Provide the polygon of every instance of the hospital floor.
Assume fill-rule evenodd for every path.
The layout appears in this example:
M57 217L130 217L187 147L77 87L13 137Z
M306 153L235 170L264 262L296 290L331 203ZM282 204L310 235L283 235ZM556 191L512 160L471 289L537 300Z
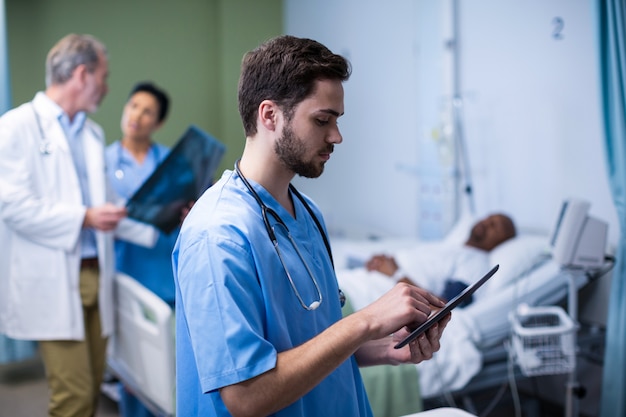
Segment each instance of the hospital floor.
M47 387L42 364L38 359L33 359L24 362L0 365L0 417L43 417L47 415ZM119 417L117 404L102 393L97 412L95 417Z

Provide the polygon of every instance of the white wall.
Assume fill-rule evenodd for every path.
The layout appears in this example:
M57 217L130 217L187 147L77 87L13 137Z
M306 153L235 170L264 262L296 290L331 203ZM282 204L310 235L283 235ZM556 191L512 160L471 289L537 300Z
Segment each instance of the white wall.
M502 207L514 213L518 222L527 226L543 228L551 227L561 201L571 195L591 200L593 215L611 222L612 241L617 241L618 223L610 195L606 170L600 109L599 80L593 1L584 0L516 1L480 0L480 2L461 2L462 82L468 97L465 109L468 142L480 211ZM561 18L564 23L558 39L554 35L558 28L554 18Z
M353 65L353 75L345 85L345 115L339 121L344 140L336 149L321 178L313 180L297 180L296 185L315 199L322 209L331 232L337 233L398 234L415 235L417 231L417 180L415 175L401 167L416 167L418 155L415 137L418 128L417 89L418 68L416 56L416 31L414 2L409 0L390 1L384 8L381 1L340 1L326 0L307 2L286 0L285 5L286 33L313 38L327 45L330 49L347 57Z
M608 188L599 105L599 82L593 0L460 0L460 74L466 145L469 152L478 215L498 210L512 213L519 226L549 230L556 219L561 201L571 195L592 201L592 215L610 221L610 242L617 242L618 223ZM450 25L450 2L425 0L367 1L356 0L303 2L296 0L285 0L286 33L317 39L350 59L354 67L352 79L346 85L346 115L340 121L345 143L337 147L324 175L318 180L297 180L297 185L319 202L333 231L412 236L432 236L446 230L451 208L449 182L454 178L447 145L440 140L447 115L441 111L450 98L450 51L445 47ZM565 23L555 38L557 16ZM438 218L432 217L433 210L441 212ZM439 224L434 230L424 224Z

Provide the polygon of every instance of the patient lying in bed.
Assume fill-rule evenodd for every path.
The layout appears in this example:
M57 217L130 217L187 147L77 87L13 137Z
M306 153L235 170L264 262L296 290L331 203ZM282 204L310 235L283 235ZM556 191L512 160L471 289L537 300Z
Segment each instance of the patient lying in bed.
M475 222L463 218L448 237L439 242L428 242L397 240L361 241L337 240L333 242L338 282L354 310L361 309L393 287L398 279L408 279L434 293L443 295L446 281L452 279L466 283L472 283L497 263L501 265L498 273L474 294L474 302L465 308L456 310L442 337L440 350L433 359L413 367L423 397L427 398L447 390L462 389L482 368L482 347L502 342L510 327L507 314L519 301L534 304L541 299L546 291L554 293L557 286L553 268L530 273L545 263L548 237L535 231L519 234L509 217L510 225L500 214ZM378 252L389 251L393 256L378 256L382 260L378 266L372 264ZM354 268L355 259L362 259L361 266ZM487 320L477 320L484 316Z
M338 274L339 285L349 297L354 308L358 310L369 304L393 287L397 281L401 281L422 287L446 300L453 298L469 284L481 276L493 266L489 264L489 252L516 235L515 226L511 218L503 214L492 214L474 224L465 243L458 246L449 246L431 247L426 250L421 246L397 251L394 256L386 254L376 254L366 261L364 267L347 273ZM475 296L480 297L480 290Z

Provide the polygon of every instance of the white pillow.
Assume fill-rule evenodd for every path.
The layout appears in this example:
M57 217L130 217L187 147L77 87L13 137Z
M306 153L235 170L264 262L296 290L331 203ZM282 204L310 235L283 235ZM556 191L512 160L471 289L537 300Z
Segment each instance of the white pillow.
M448 232L444 238L443 238L441 243L445 245L463 245L467 240L470 234L470 232L475 223L479 220L476 216L468 213L463 213L454 225Z
M500 268L494 277L487 282L484 291L491 293L499 291L516 281L515 280L546 259L550 253L548 237L544 236L527 234L517 236L504 242L491 251L489 255L490 259L490 265L500 264Z

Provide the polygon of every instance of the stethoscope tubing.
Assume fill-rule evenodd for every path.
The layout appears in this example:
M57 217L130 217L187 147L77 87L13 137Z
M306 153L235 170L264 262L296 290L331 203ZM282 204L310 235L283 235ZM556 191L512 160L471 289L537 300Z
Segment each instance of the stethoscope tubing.
M239 159L235 163L235 170L250 193L259 205L261 209L263 221L269 238L272 243L293 290L302 307L309 311L317 309L323 300L321 289L310 268L303 256L285 223L276 211L266 205L242 173L239 167ZM308 305L303 300L296 286L283 258L273 226L269 222L268 214L275 218L279 225L285 229L286 235L304 266L318 294L318 300L314 301ZM301 201L313 219L322 236L332 264L332 256L329 243L319 221L301 194L290 183L290 189ZM340 300L342 295L340 291Z

